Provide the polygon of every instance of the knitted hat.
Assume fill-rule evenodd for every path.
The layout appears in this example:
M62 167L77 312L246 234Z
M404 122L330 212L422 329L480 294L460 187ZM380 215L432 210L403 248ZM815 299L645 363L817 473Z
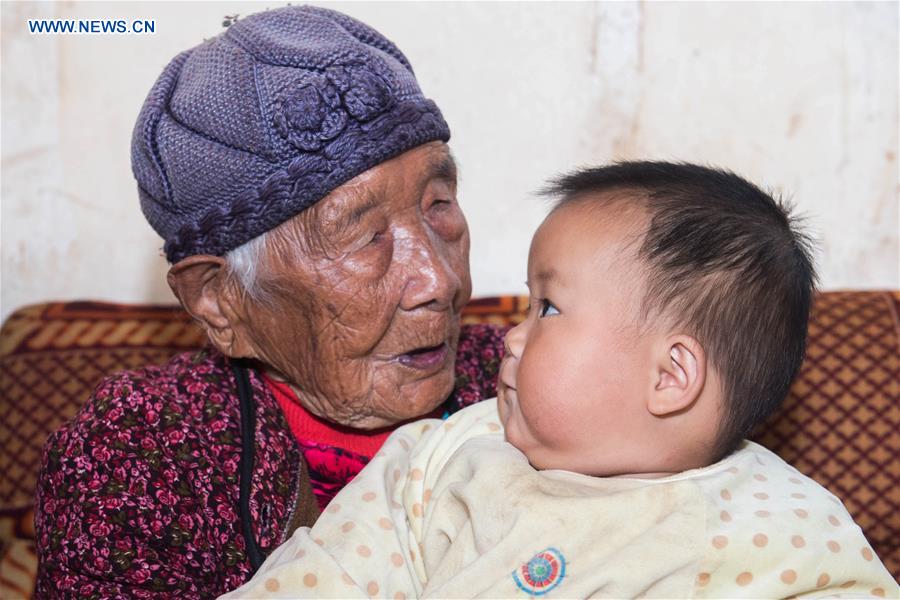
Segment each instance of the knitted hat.
M298 214L356 175L425 142L450 139L449 129L436 105L422 95L408 60L392 42L361 22L329 9L291 6L252 15L235 23L224 33L176 56L166 67L148 95L137 120L132 139L132 169L138 184L142 210L152 227L165 239L165 256L173 263L193 254L222 255Z

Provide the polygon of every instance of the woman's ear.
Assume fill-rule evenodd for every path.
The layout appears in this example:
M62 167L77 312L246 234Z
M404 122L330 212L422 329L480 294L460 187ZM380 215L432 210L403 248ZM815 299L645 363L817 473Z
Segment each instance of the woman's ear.
M662 417L682 412L690 408L700 395L705 385L707 369L705 351L700 343L691 336L680 334L668 337L658 345L654 359L653 388L650 393L647 405L649 412L656 416Z
M243 329L242 324L243 320L237 307L234 286L228 284L225 258L207 255L194 255L180 261L171 267L167 275L168 284L184 308L204 329L211 343L222 353L231 357L253 357L253 352L240 333Z

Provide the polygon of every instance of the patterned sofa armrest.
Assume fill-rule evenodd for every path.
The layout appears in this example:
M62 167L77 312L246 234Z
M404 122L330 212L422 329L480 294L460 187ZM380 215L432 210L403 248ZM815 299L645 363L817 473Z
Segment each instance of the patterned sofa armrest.
M900 415L900 292L876 291L822 292L816 299L810 321L806 358L781 410L756 432L753 439L771 449L802 472L819 482L843 501L890 572L900 581Z
M204 335L179 307L147 305L134 306L93 302L67 302L28 306L12 313L0 330L0 462L0 598L29 597L32 590L36 568L32 499L43 444L49 434L74 415L103 376L121 370L162 363L176 353L199 348L204 343Z

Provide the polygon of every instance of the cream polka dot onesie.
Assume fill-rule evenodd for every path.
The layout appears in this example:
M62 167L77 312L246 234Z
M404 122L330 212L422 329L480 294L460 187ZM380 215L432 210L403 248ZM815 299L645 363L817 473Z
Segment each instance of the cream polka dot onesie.
M712 466L660 479L598 478L558 470L536 471L519 451L504 441L494 399L460 411L445 421L425 419L399 428L361 474L336 497L311 530L303 527L272 554L249 582L224 598L298 597L381 598L510 598L540 596L567 598L688 598L879 597L899 598L900 590L838 499L760 445L746 441L736 453Z

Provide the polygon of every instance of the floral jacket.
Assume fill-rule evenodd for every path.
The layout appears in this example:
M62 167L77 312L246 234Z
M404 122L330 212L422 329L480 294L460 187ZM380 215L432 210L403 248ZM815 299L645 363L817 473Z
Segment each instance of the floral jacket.
M229 359L210 349L179 355L163 366L116 374L104 380L73 420L50 437L45 447L36 493L36 530L39 564L35 593L36 598L203 598L216 596L241 585L251 574L239 517L240 412L235 380ZM256 414L255 456L250 487L250 510L257 543L265 555L286 540L297 527L311 524L319 513L302 449L290 431L280 407L261 377L250 371ZM504 329L487 325L463 326L457 357L455 390L445 405L449 412L494 395Z

